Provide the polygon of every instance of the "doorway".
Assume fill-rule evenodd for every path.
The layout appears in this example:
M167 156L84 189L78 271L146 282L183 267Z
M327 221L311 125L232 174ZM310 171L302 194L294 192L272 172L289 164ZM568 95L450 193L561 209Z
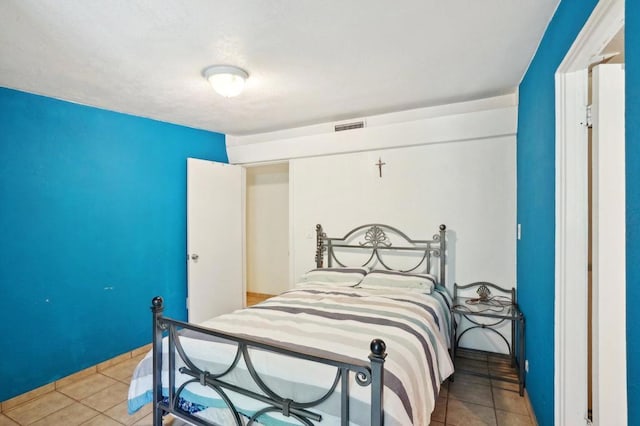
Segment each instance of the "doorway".
M261 298L282 293L290 287L289 276L289 163L275 163L265 165L247 166L246 193L246 223L247 289L248 297L257 300Z
M556 73L556 294L555 369L555 424L587 424L589 416L589 403L592 398L594 424L627 424L625 316L625 295L624 258L624 124L614 119L624 119L624 75L622 66L600 65L612 59L612 42L621 35L624 25L624 0L612 0L599 3ZM593 137L593 187L589 187L589 123L587 106L589 98L589 72L594 68ZM593 272L589 272L590 248L593 262ZM616 75L622 69L622 79L610 75L612 69ZM592 244L588 241L590 224L592 224ZM589 215L589 205L593 207L593 216ZM591 342L589 324L592 328Z

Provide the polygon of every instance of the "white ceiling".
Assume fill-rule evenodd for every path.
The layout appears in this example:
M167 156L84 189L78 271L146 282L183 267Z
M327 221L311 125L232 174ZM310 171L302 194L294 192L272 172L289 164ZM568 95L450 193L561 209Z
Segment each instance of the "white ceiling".
M275 0L0 0L0 86L8 87L103 108L229 134L243 135L512 93L519 84L559 0L347 0L339 1ZM201 76L202 69L213 64L232 64L246 69L250 75L245 92L236 98L226 99L216 94Z

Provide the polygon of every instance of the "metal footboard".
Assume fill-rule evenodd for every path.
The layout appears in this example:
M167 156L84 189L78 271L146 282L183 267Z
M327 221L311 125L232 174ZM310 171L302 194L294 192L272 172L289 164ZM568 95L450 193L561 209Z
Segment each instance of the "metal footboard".
M322 422L322 414L313 409L328 399L340 387L341 425L345 426L349 424L349 373L353 372L358 386L371 386L371 409L370 426L382 426L384 413L383 406L384 366L386 355L386 344L377 338L370 343L369 363L346 361L337 356L325 358L201 327L188 323L163 317L163 298L157 297L152 300L153 328L153 426L161 426L163 417L168 413L197 425L211 426L211 424L181 409L178 404L182 392L188 383L198 383L215 391L230 411L238 426L244 425L242 416L227 393L232 392L251 398L265 404L264 408L254 413L245 424L250 425L260 421L261 416L274 412L295 419L303 425L312 425L316 422ZM260 377L254 366L249 353L250 347L335 367L336 371L333 383L324 395L312 401L302 402L282 397L270 388ZM213 373L200 369L190 360L181 343L178 330L190 330L237 344L234 359L222 373ZM261 391L261 393L239 387L224 379L235 369L242 359L252 379ZM169 395L165 398L162 393L163 336L166 332L168 339L168 382ZM185 365L178 371L193 378L176 389L176 353Z

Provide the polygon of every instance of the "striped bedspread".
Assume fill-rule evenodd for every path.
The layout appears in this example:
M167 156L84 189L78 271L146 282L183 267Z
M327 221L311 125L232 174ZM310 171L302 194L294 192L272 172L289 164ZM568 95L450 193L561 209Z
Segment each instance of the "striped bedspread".
M369 346L372 339L379 338L386 342L388 355L385 362L384 395L385 425L428 425L442 381L454 371L448 352L449 313L447 292L438 287L429 295L409 289L367 289L308 284L254 306L212 319L201 324L205 327L284 346L300 351L322 355L332 354L368 362ZM282 396L299 401L314 400L329 389L335 376L335 368L256 349L249 352L254 366L267 385ZM223 371L231 362L236 348L230 344L187 334L179 339L190 358L198 367L211 372ZM185 407L221 424L228 424L218 394L198 384L189 384L183 394ZM150 354L137 366L129 391L129 411L133 412L152 400L152 361ZM350 390L350 422L354 425L367 425L369 421L370 387L360 387L351 377ZM321 425L340 424L339 385L335 394L311 411L323 414ZM260 392L249 376L243 362L226 380ZM244 414L249 416L264 406L260 403L231 393L235 406ZM276 415L259 418L260 423L278 425L298 424L295 420ZM191 378L176 373L176 387ZM168 375L164 372L165 393ZM184 364L177 362L177 369ZM163 366L168 364L166 357Z

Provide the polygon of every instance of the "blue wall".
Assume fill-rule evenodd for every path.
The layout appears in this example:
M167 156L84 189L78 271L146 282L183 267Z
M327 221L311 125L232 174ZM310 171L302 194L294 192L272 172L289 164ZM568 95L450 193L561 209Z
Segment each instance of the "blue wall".
M0 358L0 401L24 392L142 345L151 341L149 302L154 295L163 295L167 301L167 314L186 319L186 157L193 157L228 162L223 135L79 105L7 89L0 88L0 316L3 331Z
M519 87L518 133L517 142L517 203L518 221L522 226L522 238L517 245L517 273L519 300L526 319L526 357L529 361L529 371L526 386L539 423L543 426L554 424L554 356L555 248L555 95L554 74L597 2L593 0L562 0L546 31L536 54Z
M640 326L640 310L637 303L640 298L640 2L636 0L625 2L625 70L626 86L625 90L626 108L626 167L627 239L627 339L628 425L640 425Z

